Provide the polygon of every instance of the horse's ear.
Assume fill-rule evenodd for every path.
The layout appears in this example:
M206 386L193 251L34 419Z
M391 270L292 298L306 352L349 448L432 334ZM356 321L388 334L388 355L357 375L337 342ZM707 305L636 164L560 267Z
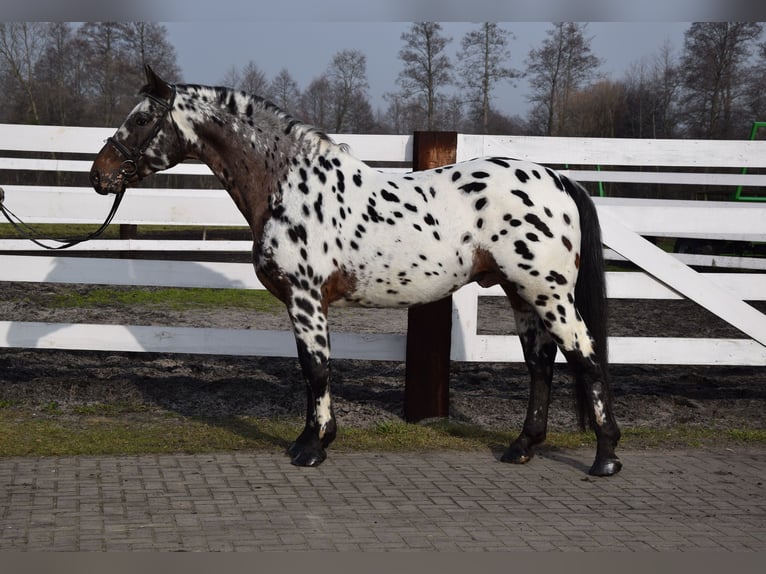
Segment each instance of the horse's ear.
M172 94L172 90L169 84L159 77L147 63L145 66L145 71L147 84L142 88L141 92L165 99L170 99Z

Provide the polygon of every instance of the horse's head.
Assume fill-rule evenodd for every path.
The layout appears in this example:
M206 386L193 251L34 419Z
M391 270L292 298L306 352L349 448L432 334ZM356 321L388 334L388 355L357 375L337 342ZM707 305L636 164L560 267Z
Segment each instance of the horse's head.
M150 67L146 66L147 83L139 92L143 97L114 135L110 137L95 159L90 174L91 183L99 194L122 193L128 186L155 172L171 167L184 159L183 145L179 134L171 116L175 97L175 86L164 81L156 75Z

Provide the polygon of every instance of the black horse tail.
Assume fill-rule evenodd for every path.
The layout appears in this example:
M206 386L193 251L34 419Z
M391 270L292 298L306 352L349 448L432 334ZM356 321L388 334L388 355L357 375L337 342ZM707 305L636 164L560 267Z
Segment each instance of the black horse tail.
M586 189L565 176L561 176L565 189L573 199L578 209L581 232L580 261L578 277L575 287L575 304L594 342L595 361L600 371L604 392L610 397L608 373L608 312L605 269L600 227L596 208ZM582 364L574 364L575 376L575 406L580 427L584 430L590 401L586 395L583 368Z

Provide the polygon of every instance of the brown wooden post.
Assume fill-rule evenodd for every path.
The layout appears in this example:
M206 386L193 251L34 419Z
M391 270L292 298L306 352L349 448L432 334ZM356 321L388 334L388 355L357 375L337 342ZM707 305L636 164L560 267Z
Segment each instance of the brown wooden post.
M449 373L451 338L452 298L449 296L438 301L408 309L404 410L405 419L409 422L415 422L427 418L449 416ZM456 162L457 132L415 132L413 151L413 170L426 170Z
M138 226L134 224L119 224L119 237L121 240L132 239L136 239L138 235ZM132 258L131 253L127 252L121 252L119 256L120 259L128 259Z
M119 238L124 240L125 239L136 239L138 235L137 231L138 229L138 225L132 224L120 224L119 229Z

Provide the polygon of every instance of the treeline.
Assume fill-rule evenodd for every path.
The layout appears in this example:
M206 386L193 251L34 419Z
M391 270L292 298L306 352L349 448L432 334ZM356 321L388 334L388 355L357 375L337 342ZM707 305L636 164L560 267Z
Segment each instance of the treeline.
M608 78L601 70L604 60L592 51L587 24L570 22L552 23L543 42L524 55L509 53L512 31L496 23L481 23L462 37L454 59L447 48L456 40L446 36L439 22L413 23L402 36L398 56L401 63L396 90L384 95L385 108L374 111L370 102L366 56L360 50L341 50L307 86L300 87L286 68L269 79L255 61L227 71L219 83L262 95L307 122L334 133L410 133L416 130L452 130L468 133L495 133L564 136L721 139L747 137L753 120L766 120L766 45L761 22L693 22L685 32L681 48L677 53L668 45L660 46L654 55L633 64L620 78ZM150 63L161 75L172 81L183 81L165 28L155 22L92 22L76 25L69 23L0 23L0 88L6 98L0 109L0 123L115 126L135 103L136 86L142 83L144 63ZM505 115L497 107L493 92L503 82L528 83L530 110L526 117Z

